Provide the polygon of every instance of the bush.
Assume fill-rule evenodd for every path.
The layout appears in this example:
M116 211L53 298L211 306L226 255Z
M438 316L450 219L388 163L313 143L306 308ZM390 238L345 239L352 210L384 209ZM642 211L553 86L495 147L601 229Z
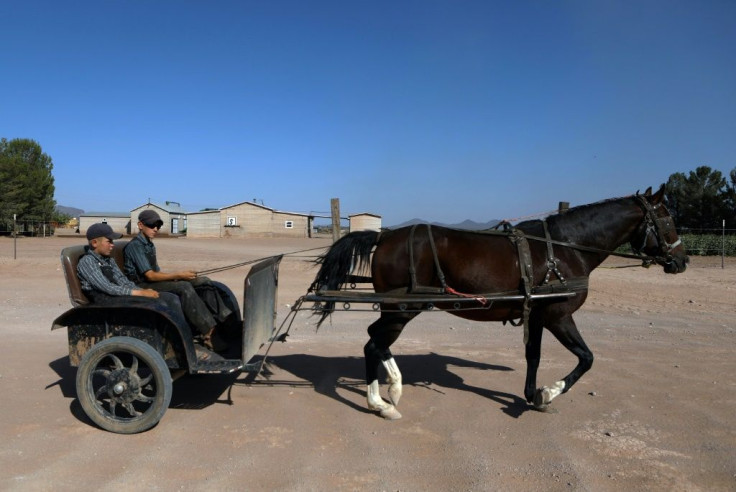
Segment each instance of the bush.
M736 235L726 235L724 244L724 236L716 234L681 234L680 237L686 250L689 255L697 255L701 256L718 255L723 251L726 256L736 256Z

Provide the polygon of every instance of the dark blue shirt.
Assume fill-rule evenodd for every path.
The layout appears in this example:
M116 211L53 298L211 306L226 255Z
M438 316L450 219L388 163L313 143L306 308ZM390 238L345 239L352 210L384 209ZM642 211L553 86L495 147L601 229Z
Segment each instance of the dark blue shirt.
M127 244L124 251L124 268L127 278L136 283L146 282L145 273L152 270L156 272L161 271L157 263L155 245L144 234L140 233Z

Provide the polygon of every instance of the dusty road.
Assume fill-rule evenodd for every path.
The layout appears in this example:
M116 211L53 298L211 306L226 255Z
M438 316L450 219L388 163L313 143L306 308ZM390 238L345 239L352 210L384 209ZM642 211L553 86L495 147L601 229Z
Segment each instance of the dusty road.
M273 346L270 357L270 379L216 376L185 377L175 382L172 404L157 427L140 435L116 435L94 428L81 410L74 391L75 369L68 365L65 331L50 331L51 321L70 307L58 258L61 247L80 242L74 238L18 239L18 259L13 259L13 240L0 237L0 330L4 344L0 365L0 490L99 490L112 488L162 490L367 490L372 491L479 490L736 490L736 322L734 316L736 261L730 260L722 270L719 259L693 258L689 269L679 276L665 275L660 268L597 269L591 279L591 295L575 320L596 357L592 370L568 393L555 400L551 413L532 412L523 400L524 362L521 329L497 324L472 323L443 313L423 314L411 323L393 349L405 382L400 421L387 422L366 410L361 351L373 313L338 313L317 332L308 313L299 314L287 343ZM286 251L302 250L327 244L322 240L220 240L158 239L159 258L165 269L218 267ZM287 257L280 270L279 323L312 280L314 270L303 259ZM549 334L545 335L539 381L548 385L568 373L576 361ZM212 275L242 296L243 268Z

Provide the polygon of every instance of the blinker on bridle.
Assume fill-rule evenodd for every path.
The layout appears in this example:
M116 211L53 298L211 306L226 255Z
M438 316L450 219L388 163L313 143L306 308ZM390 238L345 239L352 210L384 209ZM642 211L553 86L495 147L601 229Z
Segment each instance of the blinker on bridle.
M669 211L667 217L658 217L656 211L660 206L667 210L665 206L661 203L653 205L643 196L637 194L636 197L644 212L644 216L646 223L646 228L640 248L633 248L637 254L644 256L644 266L649 266L653 261L662 262L666 264L671 263L674 259L671 253L682 242L680 238L670 244L666 238L664 232L673 230L672 222L669 216ZM648 238L652 233L657 242L658 248L663 256L649 257L642 252L646 246Z

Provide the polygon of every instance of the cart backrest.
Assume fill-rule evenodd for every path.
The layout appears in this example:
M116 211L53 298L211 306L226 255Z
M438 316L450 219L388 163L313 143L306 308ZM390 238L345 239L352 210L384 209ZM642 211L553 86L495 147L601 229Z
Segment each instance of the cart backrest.
M85 296L81 288L81 284L77 274L77 267L79 260L85 253L85 245L76 245L64 248L61 252L61 259L62 268L66 280L70 301L73 307L85 305L90 303L89 299ZM123 250L128 241L119 241L115 243L112 255L119 267L123 270Z

